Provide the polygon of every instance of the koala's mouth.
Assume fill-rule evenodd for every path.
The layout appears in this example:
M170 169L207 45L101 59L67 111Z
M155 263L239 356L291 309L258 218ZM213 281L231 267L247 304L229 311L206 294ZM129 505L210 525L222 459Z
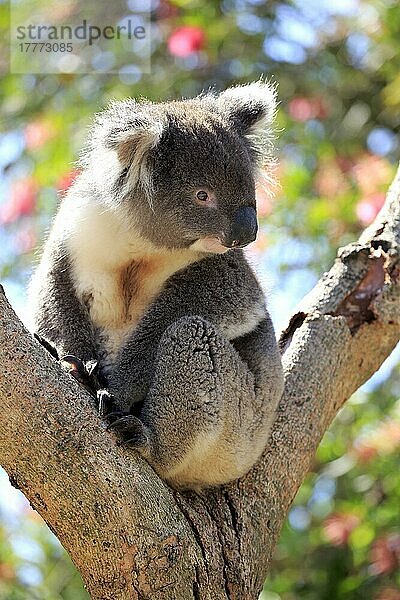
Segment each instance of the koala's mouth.
M203 252L209 253L222 254L226 252L232 248L227 246L222 243L220 238L216 236L212 237L207 237L201 238L197 240L190 246L193 250Z

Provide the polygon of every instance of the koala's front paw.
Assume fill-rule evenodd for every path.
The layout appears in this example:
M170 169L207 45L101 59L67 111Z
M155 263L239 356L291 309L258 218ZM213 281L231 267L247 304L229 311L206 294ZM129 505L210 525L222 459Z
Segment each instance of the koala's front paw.
M149 432L147 428L140 419L130 414L125 414L121 412L110 413L109 418L114 419L108 426L107 429L117 433L120 438L121 438L120 445L132 447L140 452L144 456L148 455L150 450L150 439Z
M98 370L98 365L97 361L89 361L85 362L73 355L66 355L61 358L60 362L63 368L71 375L93 395L96 396L96 392L99 387Z

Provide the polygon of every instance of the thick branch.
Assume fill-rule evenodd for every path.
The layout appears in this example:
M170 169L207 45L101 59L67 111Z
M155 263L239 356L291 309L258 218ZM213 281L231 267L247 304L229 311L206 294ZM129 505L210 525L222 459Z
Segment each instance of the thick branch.
M28 334L13 312L4 295L0 293L0 397L2 401L0 444L0 461L9 473L11 481L20 488L63 543L80 571L92 597L96 599L159 598L184 600L195 599L256 598L261 587L279 534L291 502L307 472L320 439L343 402L378 369L400 339L400 178L398 174L378 219L361 237L357 244L342 249L334 265L302 303L282 337L286 385L269 446L260 462L247 477L229 486L202 494L173 492L159 480L149 466L131 451L121 449L98 417L89 397L47 354Z

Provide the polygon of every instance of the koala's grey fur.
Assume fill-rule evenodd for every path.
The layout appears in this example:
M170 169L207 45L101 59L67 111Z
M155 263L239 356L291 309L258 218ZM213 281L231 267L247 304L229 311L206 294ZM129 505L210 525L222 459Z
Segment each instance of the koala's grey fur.
M225 483L246 473L264 450L283 387L282 367L274 333L259 284L240 248L226 251L226 235L241 207L255 207L255 180L260 166L269 161L271 123L275 108L275 93L269 84L259 82L188 100L158 104L130 100L115 103L97 117L82 162L82 172L63 199L31 286L36 332L55 345L60 355L72 354L84 360L98 359L114 397L118 419L112 425L124 439L145 456L160 476L177 488L201 487ZM207 205L196 200L197 190L207 191Z

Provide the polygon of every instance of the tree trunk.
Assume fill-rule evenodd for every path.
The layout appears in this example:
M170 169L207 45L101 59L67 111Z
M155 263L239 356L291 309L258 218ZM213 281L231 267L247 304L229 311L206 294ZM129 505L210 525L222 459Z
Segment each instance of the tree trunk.
M320 440L336 413L348 397L378 369L400 339L400 177L398 173L384 207L372 226L364 232L358 242L341 250L334 265L304 300L281 338L286 385L269 444L262 458L247 476L227 486L202 493L179 493L168 488L132 450L121 448L98 416L90 396L34 341L13 312L4 295L0 292L0 397L2 401L0 440L0 462L8 472L13 485L20 488L70 554L93 599L214 599L256 599L262 587L281 528L291 503L309 468Z

